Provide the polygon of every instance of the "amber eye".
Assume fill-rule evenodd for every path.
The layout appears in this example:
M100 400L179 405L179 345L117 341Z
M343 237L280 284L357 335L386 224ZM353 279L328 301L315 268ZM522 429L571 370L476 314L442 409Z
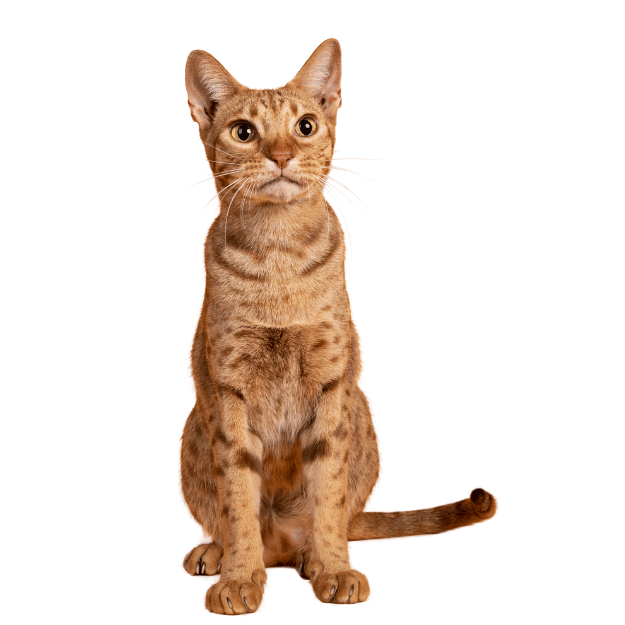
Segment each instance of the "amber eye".
M315 122L312 118L308 117L304 117L297 123L296 128L296 132L301 136L309 136L313 134L317 130L317 126Z
M253 138L255 133L254 128L252 125L246 122L239 122L233 126L231 131L232 137L236 140L240 142L249 142Z

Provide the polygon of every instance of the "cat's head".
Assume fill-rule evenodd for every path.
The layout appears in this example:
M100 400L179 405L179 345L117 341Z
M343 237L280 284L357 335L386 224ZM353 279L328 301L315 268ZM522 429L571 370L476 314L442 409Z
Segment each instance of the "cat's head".
M221 196L231 198L236 193L259 202L285 203L321 192L326 177L329 173L335 138L336 115L341 103L341 54L338 40L328 39L318 47L294 78L282 88L267 90L252 90L238 83L214 57L204 51L194 51L189 55L186 67L186 84L192 117L199 125L201 138Z

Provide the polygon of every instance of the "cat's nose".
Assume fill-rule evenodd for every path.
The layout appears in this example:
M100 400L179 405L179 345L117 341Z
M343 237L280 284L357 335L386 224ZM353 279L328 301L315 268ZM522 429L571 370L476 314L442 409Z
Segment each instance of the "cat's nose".
M273 152L269 155L271 160L277 163L277 164L281 171L285 168L288 162L294 155L290 152Z
M294 146L291 142L282 138L268 143L263 150L267 157L278 165L281 171L287 166L289 160L293 158L295 154Z

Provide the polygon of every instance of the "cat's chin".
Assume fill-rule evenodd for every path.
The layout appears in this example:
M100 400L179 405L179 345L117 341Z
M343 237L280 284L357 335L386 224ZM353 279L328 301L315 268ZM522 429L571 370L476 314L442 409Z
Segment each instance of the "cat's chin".
M273 179L261 185L256 194L257 198L279 203L287 203L292 201L302 195L305 191L302 185L295 180L282 176Z

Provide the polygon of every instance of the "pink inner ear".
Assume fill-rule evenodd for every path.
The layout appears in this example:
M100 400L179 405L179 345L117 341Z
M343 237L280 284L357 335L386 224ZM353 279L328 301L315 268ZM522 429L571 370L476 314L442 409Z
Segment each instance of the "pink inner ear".
M189 55L187 62L185 80L190 104L199 109L205 111L207 115L214 114L216 107L225 101L237 92L246 88L235 80L223 66L213 57L204 51L196 50Z
M289 84L295 86L304 91L319 101L324 108L331 108L340 106L341 54L338 41L331 39L322 43L313 53L295 77Z

